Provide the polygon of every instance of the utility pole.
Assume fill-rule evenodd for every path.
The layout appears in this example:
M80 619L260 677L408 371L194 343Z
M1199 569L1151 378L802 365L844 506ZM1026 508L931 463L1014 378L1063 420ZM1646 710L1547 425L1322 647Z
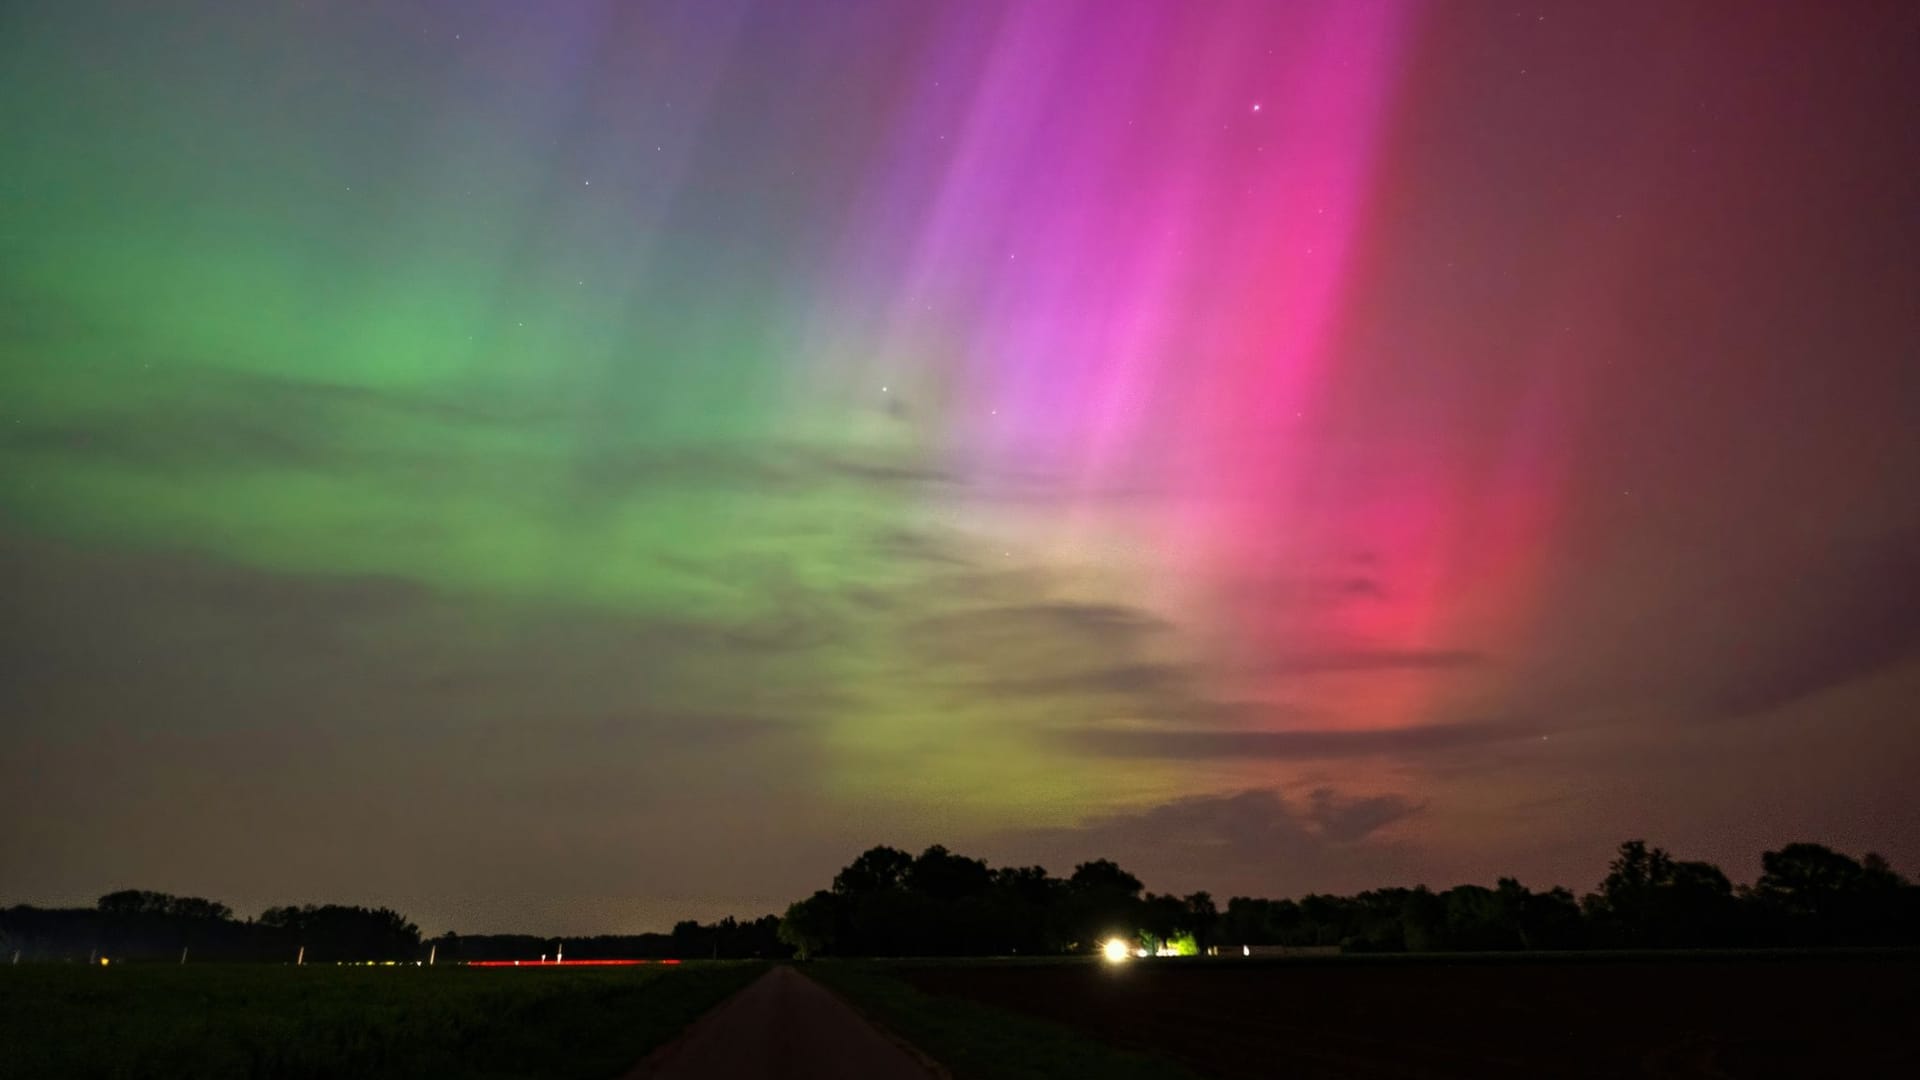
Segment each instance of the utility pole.
M179 962L182 966L187 962L188 950L189 946L183 946Z
M433 966L437 955L437 943L435 943L430 945L430 951L428 963L428 966Z
M298 949L296 961L296 966L302 966L304 963L304 958L305 946L301 945Z

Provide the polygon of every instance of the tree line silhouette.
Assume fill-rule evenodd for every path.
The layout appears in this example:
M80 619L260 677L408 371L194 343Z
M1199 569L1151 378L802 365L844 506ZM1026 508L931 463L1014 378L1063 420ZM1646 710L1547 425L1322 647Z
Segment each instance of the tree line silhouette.
M746 922L729 916L708 925L690 919L676 923L670 933L545 937L521 934L462 935L450 931L429 941L440 961L527 959L542 955L563 955L569 959L669 958L692 959L785 959L792 950L778 939L779 917L771 914Z
M885 845L867 850L836 874L829 887L791 905L783 917L677 923L670 933L580 936L448 933L424 940L415 924L390 909L334 904L273 907L245 921L221 902L140 890L109 892L93 908L45 909L22 905L0 911L0 962L94 959L294 962L528 960L562 953L569 958L783 958L789 956L1036 955L1090 952L1115 936L1143 947L1195 954L1217 946L1333 947L1347 952L1920 945L1920 891L1875 854L1858 860L1818 844L1796 843L1764 854L1755 884L1736 887L1720 869L1634 840L1621 844L1597 890L1579 898L1562 886L1536 892L1507 877L1493 886L1382 888L1348 896L1312 894L1296 899L1231 898L1222 909L1206 891L1180 896L1147 892L1138 878L1108 859L1081 863L1064 879L1038 866L996 867L936 845L916 856Z
M835 876L832 886L790 906L780 925L780 936L802 956L992 955L1090 952L1116 936L1137 947L1192 953L1218 946L1336 947L1348 952L1920 944L1920 891L1873 854L1859 861L1818 844L1796 843L1765 853L1757 883L1738 888L1713 864L1681 860L1635 839L1621 845L1597 891L1580 898L1561 886L1538 893L1507 877L1492 888L1465 884L1438 893L1427 888L1383 888L1348 896L1314 894L1295 899L1230 898L1223 911L1205 891L1181 896L1146 893L1139 879L1108 860L1082 863L1064 880L1036 866L994 868L936 845L916 857L888 846L870 849Z
M143 890L124 890L103 895L93 908L45 909L21 905L0 912L0 952L29 960L82 960L105 956L116 960L193 959L209 961L292 961L302 956L309 962L412 960L420 941L419 928L391 909L332 904L274 907L254 919L239 920L226 904L197 897L183 897Z
M690 920L677 923L671 933L558 937L514 934L461 935L451 931L425 940L416 925L392 909L335 904L272 906L253 919L237 919L231 907L215 901L142 890L123 890L102 896L92 908L48 909L22 905L0 910L0 961L154 961L347 963L532 959L562 955L577 959L646 958L785 958L792 951L777 939L778 916L742 922L730 916L709 925Z

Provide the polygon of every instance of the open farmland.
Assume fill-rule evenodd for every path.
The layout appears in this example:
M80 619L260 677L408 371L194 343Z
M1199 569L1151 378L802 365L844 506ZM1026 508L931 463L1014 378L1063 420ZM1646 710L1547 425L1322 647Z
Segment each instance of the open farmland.
M1116 1046L1163 1055L1207 1075L1236 1077L1920 1075L1920 1051L1901 1032L1920 1011L1920 958L1911 952L1868 954L1573 955L1506 957L1346 957L1322 960L1147 961L1116 965L1006 962L901 964L893 974L926 994L966 999L1059 1023Z
M515 968L189 965L25 965L0 968L0 1076L252 1078L477 1076L486 1077L604 1077L617 1075L765 969L760 963L721 963L611 968Z

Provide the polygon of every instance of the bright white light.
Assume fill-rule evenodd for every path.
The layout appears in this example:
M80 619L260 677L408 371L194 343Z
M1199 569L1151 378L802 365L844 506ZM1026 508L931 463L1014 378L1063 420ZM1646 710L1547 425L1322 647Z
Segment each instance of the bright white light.
M1129 959L1130 951L1128 944L1122 939L1114 938L1106 941L1102 947L1103 956L1109 962L1118 963Z
M1243 945L1243 957L1250 957L1250 946Z

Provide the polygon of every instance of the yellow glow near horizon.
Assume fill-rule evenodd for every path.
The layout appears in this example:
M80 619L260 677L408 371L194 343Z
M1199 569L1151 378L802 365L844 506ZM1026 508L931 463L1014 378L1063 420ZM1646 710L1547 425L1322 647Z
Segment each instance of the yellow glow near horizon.
M1115 963L1123 962L1129 958L1130 954L1129 946L1124 940L1117 938L1112 938L1103 943L1102 950L1103 956L1108 962Z

